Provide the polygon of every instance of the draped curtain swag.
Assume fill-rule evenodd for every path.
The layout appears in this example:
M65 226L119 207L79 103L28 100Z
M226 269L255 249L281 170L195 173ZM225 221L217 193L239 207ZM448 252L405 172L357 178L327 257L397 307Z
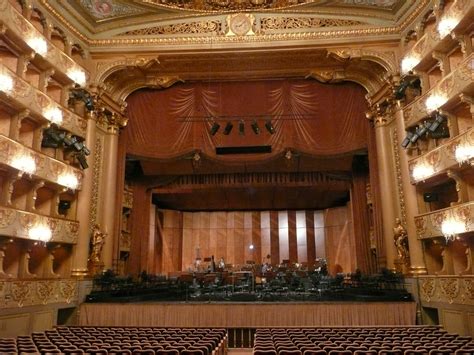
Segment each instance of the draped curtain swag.
M181 156L195 150L200 150L203 154L215 158L215 147L227 146L272 145L272 155L280 154L289 148L314 155L327 156L344 154L367 147L367 136L368 124L364 114L366 110L365 92L363 88L353 83L330 85L304 80L288 80L275 80L239 82L196 83L179 84L165 90L152 90L146 89L135 92L128 99L128 107L129 125L125 131L127 148L127 153L137 156L161 159L167 159ZM228 136L221 134L228 119L216 120L221 126L219 133L213 136L209 132L213 122L212 117L230 116L235 129ZM223 160L256 160L268 158L268 154L264 155L226 156L217 158ZM256 135L251 131L250 124L257 115L264 115L257 119L262 134ZM269 134L264 127L265 119L271 119L276 131L274 135ZM240 118L244 119L246 128L245 137L238 134L238 123Z

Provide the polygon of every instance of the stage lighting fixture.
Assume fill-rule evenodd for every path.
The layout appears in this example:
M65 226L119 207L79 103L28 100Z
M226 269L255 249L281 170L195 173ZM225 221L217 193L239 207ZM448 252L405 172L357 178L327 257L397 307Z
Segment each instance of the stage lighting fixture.
M41 147L53 148L57 148L61 145L62 141L61 132L57 131L54 127L49 127L43 131L43 136L41 145L43 146Z
M210 134L213 136L217 133L220 128L220 125L216 122L215 121L212 125L212 126L210 130Z
M260 134L260 129L258 125L256 120L255 119L251 125L252 129L256 135Z
M63 138L63 142L67 148L68 147L69 147L74 144L74 137L71 137L65 134Z
M430 122L425 122L422 124L420 124L416 131L416 134L420 137L421 137L427 133L428 129L431 124Z
M265 126L267 130L270 134L274 134L275 133L275 129L273 125L272 124L271 120L267 120L265 123Z
M239 135L245 135L245 124L243 120L240 120L239 123Z
M90 94L85 90L78 85L76 85L75 88L71 89L70 93L69 94L70 99L76 100L80 100L84 102L85 106L88 111L93 111L94 109L94 103L92 98Z
M88 167L87 159L84 153L81 152L76 154L76 157L82 169L87 169Z
M395 99L400 100L404 98L406 90L410 87L416 89L421 89L421 82L419 78L417 76L413 75L408 75L403 78L398 87L395 91Z
M442 115L438 112L436 112L435 116L435 120L432 122L428 128L429 131L433 133L434 132L438 129L441 124L445 119L445 116Z
M225 135L229 135L231 132L233 128L233 124L229 121L230 122L227 122L226 126L225 126L223 134Z
M417 141L420 137L417 133L416 131L415 133L413 133L410 139L410 143L414 144L414 143L418 142Z
M412 132L408 131L406 136L403 141L402 140L401 146L406 149L410 143L411 142L411 138L413 134Z

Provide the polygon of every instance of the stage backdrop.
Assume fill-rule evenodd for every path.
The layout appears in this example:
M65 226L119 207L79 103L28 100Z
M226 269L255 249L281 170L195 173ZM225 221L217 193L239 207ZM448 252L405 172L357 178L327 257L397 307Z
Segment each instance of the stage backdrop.
M285 259L293 262L313 264L318 257L328 259L330 273L354 271L355 266L354 236L349 208L344 206L320 211L258 211L208 212L183 212L168 210L157 210L155 228L155 242L158 259L156 272L164 273L192 269L195 258L215 257L216 263L222 256L226 263L240 266L251 260L260 265L267 260L273 264L279 264Z

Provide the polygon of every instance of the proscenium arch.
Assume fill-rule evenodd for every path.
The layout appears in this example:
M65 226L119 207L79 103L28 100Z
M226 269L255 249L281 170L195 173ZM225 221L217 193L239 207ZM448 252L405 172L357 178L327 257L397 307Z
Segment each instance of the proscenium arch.
M110 63L99 73L95 82L104 83L110 96L117 102L124 102L131 93L143 88L149 88L162 89L167 88L179 82L208 80L225 81L224 78L219 77L219 73L209 72L198 73L199 77L188 78L185 73L181 75L162 73L150 70L154 63L159 63L157 57L149 58L126 58ZM388 75L396 75L398 66L393 56L383 53L367 50L352 50L343 48L338 50L331 50L327 52L327 57L334 62L333 68L318 68L318 63L314 63L316 69L310 67L297 75L277 76L281 77L311 77L327 83L336 82L331 80L325 81L320 79L313 73L320 71L335 71L342 75L338 81L350 81L361 85L367 92L370 97L386 84ZM270 71L254 79L266 79L274 77ZM246 80L245 75L230 80Z

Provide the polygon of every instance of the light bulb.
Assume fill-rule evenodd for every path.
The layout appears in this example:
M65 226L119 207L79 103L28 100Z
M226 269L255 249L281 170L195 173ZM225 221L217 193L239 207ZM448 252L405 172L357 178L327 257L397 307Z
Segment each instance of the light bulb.
M84 86L86 83L86 76L85 72L79 69L71 69L67 72L67 76L76 83L80 85L80 86Z
M47 43L45 39L41 37L30 37L27 41L28 46L32 48L35 52L43 56L47 53L48 49L48 47Z
M63 119L62 111L57 107L49 107L44 113L44 115L47 119L53 123L57 124L61 124L61 123Z
M66 173L61 175L58 177L58 182L59 184L67 187L72 190L73 190L77 189L78 185L78 180L76 176L74 174L70 173Z
M13 81L12 77L7 74L2 74L4 73L0 74L0 91L7 92L11 92L13 88Z

